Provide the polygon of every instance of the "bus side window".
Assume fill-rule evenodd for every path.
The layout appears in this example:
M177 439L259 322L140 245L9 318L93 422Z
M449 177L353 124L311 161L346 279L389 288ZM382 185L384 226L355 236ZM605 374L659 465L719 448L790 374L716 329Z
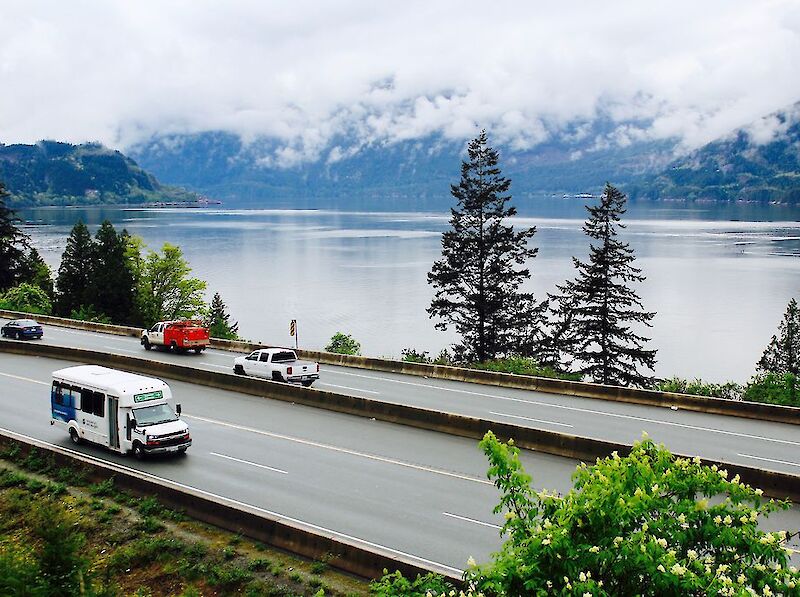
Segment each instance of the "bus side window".
M64 404L69 407L74 408L76 403L77 391L73 389L68 387L62 386L62 391Z
M62 389L61 385L57 382L53 382L52 387L52 394L54 403L63 406L64 404Z
M99 417L104 417L105 396L103 393L95 392L93 394L94 405L93 406L93 414Z
M92 400L93 392L90 390L84 389L80 389L81 405L81 409L83 412L91 414L93 411L93 398Z

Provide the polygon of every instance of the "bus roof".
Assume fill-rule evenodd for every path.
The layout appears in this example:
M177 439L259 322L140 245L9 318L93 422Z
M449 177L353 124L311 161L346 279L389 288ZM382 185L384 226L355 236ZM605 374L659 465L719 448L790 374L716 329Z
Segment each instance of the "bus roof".
M53 377L66 382L98 388L105 388L121 395L127 395L138 394L164 388L167 384L159 379L144 376L95 365L81 365L61 369L53 372Z

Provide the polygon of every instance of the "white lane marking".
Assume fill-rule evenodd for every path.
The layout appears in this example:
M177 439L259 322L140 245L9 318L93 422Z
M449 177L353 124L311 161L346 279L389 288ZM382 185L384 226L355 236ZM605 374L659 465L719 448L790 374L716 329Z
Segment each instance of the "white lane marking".
M494 485L488 480L421 465L417 465L397 460L322 443L270 432L213 419L192 415L183 414L183 417L239 430L309 446L360 457L372 460L455 478L483 484Z
M737 456L763 461L781 464L797 467L800 467L800 464L792 462L780 460L761 457L745 454L737 454Z
M19 380L48 386L50 383L32 379L31 378L23 377L5 373L0 373L0 376L3 376Z
M378 395L380 394L380 392L363 389L344 386L326 383L318 382L317 386L318 385L335 388L348 390L361 392Z
M138 350L137 351L133 350L125 349L113 346L103 346L103 348L118 351L134 354L140 355L142 351Z
M796 446L800 446L800 442L767 437L693 425L653 419L632 415L613 413L563 405L554 404L540 401L528 400L498 395L417 383L365 375L326 370L327 372L401 384L459 393L492 398L520 403L574 411L594 415L598 415L638 421L661 425L715 433L732 436Z
M209 452L211 455L230 460L246 464L260 468L283 474L288 474L288 472L283 470L253 462L214 452Z
M233 369L234 368L229 365L225 365L225 366L207 362L202 362L198 363L201 364L209 366L232 371Z
M450 513L446 512L443 512L443 515L449 517L483 526L489 527L497 529L502 529L502 527L498 525L481 521L463 516Z
M346 539L358 542L364 545L380 549L456 573L458 576L463 575L463 570L446 565L411 554L317 525L273 511L207 491L190 485L185 484L141 470L97 458L87 454L5 429L0 428L2 432L56 448L101 464L107 466L115 467L127 472L164 482L180 488L190 490L209 497L259 512L312 529Z
M555 425L572 428L574 425L567 424L551 421L532 418L528 417L495 412L493 411L489 411L491 414L499 416L525 420L542 423L546 424Z

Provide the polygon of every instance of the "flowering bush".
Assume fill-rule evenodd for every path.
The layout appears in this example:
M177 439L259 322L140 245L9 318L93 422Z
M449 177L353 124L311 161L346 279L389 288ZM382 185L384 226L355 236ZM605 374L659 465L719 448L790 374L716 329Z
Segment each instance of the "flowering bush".
M789 503L764 499L761 491L741 482L737 475L729 479L727 471L702 465L699 459L678 458L646 438L636 443L628 456L613 454L591 466L581 464L573 476L575 487L565 496L531 489L531 477L525 473L513 442L502 444L490 431L480 443L490 462L488 474L503 494L495 512L503 512L506 519L502 532L507 541L489 564L471 565L465 574L466 584L474 595L515 597L533 595L623 596L744 595L797 595L800 578L796 569L789 565L787 543L796 533L764 532L758 522L776 510L789 508ZM455 588L432 587L430 595L441 595Z

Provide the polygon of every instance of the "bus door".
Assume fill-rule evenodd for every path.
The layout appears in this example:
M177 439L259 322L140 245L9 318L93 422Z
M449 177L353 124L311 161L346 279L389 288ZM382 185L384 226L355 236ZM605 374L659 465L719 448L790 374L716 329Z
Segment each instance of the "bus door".
M108 431L109 445L110 447L118 450L120 447L119 428L118 417L118 407L119 399L116 397L108 396L107 413L108 411Z
M99 444L109 446L109 436L105 414L105 394L86 389L80 389L81 401L81 412L77 415L83 435L89 441Z

